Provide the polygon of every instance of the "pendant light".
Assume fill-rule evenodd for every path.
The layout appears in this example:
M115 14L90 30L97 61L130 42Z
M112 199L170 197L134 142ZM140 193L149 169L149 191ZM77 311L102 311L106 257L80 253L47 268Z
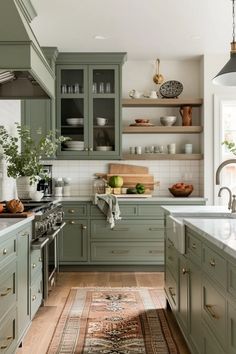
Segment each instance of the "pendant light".
M233 26L232 39L231 46L230 59L225 65L220 72L216 75L212 81L215 84L225 86L236 86L236 52L235 31L235 0L231 0L232 2L232 8Z

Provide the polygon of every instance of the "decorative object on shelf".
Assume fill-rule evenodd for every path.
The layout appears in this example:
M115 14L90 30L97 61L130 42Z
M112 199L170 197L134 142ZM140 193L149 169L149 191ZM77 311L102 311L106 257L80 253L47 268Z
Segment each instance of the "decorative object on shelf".
M66 121L67 124L73 126L79 126L79 125L83 126L84 124L84 118L67 118Z
M192 154L193 150L193 145L189 143L188 143L184 145L184 153L187 154Z
M183 86L181 82L173 80L169 81L167 81L160 86L160 90L159 91L162 97L167 98L176 98L181 94L183 90Z
M221 70L213 79L212 82L215 84L225 86L236 86L236 52L235 31L235 0L232 0L232 19L233 17L232 26L232 38L230 55L230 59Z
M164 117L160 117L160 121L161 125L166 126L171 126L175 124L177 117L175 116L162 116Z
M101 117L96 117L96 124L99 126L103 126L108 124L108 119Z
M182 126L191 126L192 124L192 107L190 106L181 106L179 110L180 113L182 118Z
M16 182L18 190L18 197L21 199L30 199L30 192L36 191L36 182L40 179L44 178L46 181L48 178L48 174L44 170L44 166L40 162L43 156L50 157L54 156L59 145L69 139L62 136L56 139L56 133L51 131L45 136L41 137L37 144L31 137L30 132L28 128L16 123L17 136L13 136L9 134L6 128L2 127L0 129L0 144L2 149L3 155L7 162L7 175L16 179ZM20 150L19 143L21 143L21 148Z
M194 188L193 189L193 185L189 184L186 184L182 182L181 182L173 185L172 187L168 188L171 194L175 197L188 197L192 192Z
M142 95L143 94L138 91L134 89L130 91L129 92L129 97L133 99L136 98L136 99L141 97Z
M142 123L136 123L130 124L130 126L143 127L148 127L153 126L155 125L148 122L144 122Z
M138 123L149 123L149 119L135 119L135 122Z
M72 140L65 142L65 144L63 145L67 146L62 148L65 150L70 150L83 151L84 149L84 141L81 141Z
M169 144L167 145L168 153L169 154L175 154L176 152L176 144L174 143Z
M153 99L157 99L158 97L157 92L155 91L151 91L150 93L146 93L142 95L146 98Z
M155 84L159 84L158 85L163 83L164 82L164 78L162 74L160 74L160 59L156 59L156 73L153 77L153 80Z

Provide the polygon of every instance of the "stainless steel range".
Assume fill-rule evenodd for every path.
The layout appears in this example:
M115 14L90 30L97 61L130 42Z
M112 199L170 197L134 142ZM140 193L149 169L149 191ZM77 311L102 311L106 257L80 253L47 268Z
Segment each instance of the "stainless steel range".
M43 299L46 300L50 291L52 287L55 283L56 277L56 273L59 272L59 262L58 255L59 257L58 246L58 239L61 231L65 225L63 222L63 208L61 203L57 203L48 201L32 202L33 201L26 202L24 201L25 210L29 210L35 212L35 218L33 224L33 233L31 247L33 249L41 249L43 258Z

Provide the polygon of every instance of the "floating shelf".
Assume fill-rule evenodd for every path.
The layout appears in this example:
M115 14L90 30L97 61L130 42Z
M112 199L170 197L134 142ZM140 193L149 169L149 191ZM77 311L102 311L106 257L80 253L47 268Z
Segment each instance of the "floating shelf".
M179 133L184 134L197 133L201 133L204 129L200 126L156 126L144 127L136 126L138 127L132 126L128 126L123 128L123 133L128 134L148 133Z
M171 99L163 98L151 99L147 98L133 99L126 98L122 100L122 107L179 107L185 105L193 106L198 107L202 105L203 103L203 99L199 98L185 98L187 99L181 98L175 98Z
M136 154L123 154L122 157L123 160L201 160L203 159L203 155L201 154L169 154L151 153L145 153L140 155Z

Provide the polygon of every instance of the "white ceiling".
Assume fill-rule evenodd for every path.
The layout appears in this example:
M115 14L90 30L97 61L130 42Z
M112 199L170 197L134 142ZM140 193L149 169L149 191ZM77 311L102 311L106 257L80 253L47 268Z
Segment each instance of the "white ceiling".
M41 46L57 46L60 51L73 51L90 52L95 51L128 52L128 60L152 60L158 57L162 59L186 58L201 55L205 53L224 53L229 52L232 38L232 0L226 0L104 0L31 0L39 16L33 20L32 26ZM106 40L95 40L96 35L106 36Z

